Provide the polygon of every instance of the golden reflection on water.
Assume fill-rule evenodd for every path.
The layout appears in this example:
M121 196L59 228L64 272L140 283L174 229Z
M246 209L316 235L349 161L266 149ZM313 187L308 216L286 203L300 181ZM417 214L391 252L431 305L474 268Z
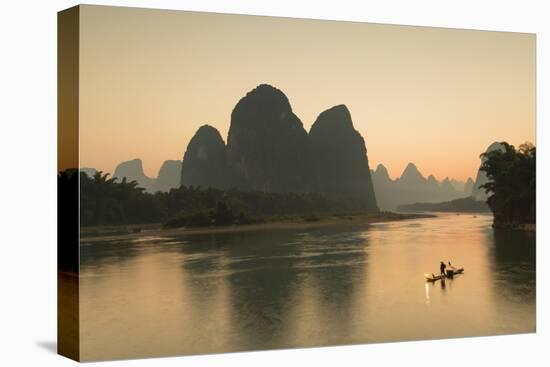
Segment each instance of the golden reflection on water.
M530 332L535 331L535 297L534 240L523 235L493 234L490 217L442 215L437 218L378 224L367 228L354 226L190 236L182 238L154 238L133 242L105 242L82 247L80 293L81 337L81 358L89 360L237 351L261 349L315 346ZM423 274L437 272L441 259L465 267L465 274L443 282L427 283Z
M426 300L426 304L429 304L430 302L430 296L429 294L430 292L428 283L426 281L425 288Z

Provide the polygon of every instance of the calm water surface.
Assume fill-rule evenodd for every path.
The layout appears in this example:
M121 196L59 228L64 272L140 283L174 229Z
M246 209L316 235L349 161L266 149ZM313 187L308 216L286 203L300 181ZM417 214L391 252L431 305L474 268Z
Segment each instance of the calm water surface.
M375 224L368 227L350 225L308 229L277 230L173 237L143 237L136 240L94 242L81 247L80 309L81 323L81 355L84 360L109 359L331 345L535 332L535 235L522 232L495 231L490 227L492 216L443 214L435 218ZM445 282L425 283L424 272L438 272L440 259L465 267L465 274Z

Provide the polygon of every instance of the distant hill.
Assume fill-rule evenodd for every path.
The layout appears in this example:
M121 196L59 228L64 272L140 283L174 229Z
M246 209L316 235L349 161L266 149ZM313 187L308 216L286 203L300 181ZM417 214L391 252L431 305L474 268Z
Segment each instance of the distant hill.
M407 186L413 188L424 186L427 182L426 178L421 174L416 165L412 163L408 163L408 164L403 172L400 177L396 180L398 184L404 187Z
M475 184L473 180L469 177L465 184L464 185L464 193L470 195L471 195Z
M434 212L490 212L489 208L486 202L477 200L472 197L467 197L449 201L436 203L417 203L398 206L398 211L411 212L423 212L427 211Z
M151 192L153 191L154 179L146 176L143 170L142 160L137 158L132 160L123 162L117 166L113 175L113 178L117 178L119 182L124 178L128 181L136 181L140 187L142 187Z
M373 185L379 207L383 210L396 210L397 206L422 202L429 202L434 203L462 198L469 196L471 191L465 192L466 186L465 182L447 178L440 182L432 174L426 178L418 169L415 164L409 163L400 177L394 180L390 178L386 167L381 164L377 166L376 170L372 172ZM469 182L473 182L470 177Z
M89 177L93 177L97 171L95 168L83 167L85 168L80 168L80 171L86 173Z
M458 180L454 179L450 179L450 182L454 189L458 192L465 192L465 182ZM470 178L469 178L470 180L472 179Z
M146 176L143 170L142 159L137 158L129 161L121 162L116 168L112 177L117 179L119 183L124 177L128 181L135 181L138 183L138 187L144 188L146 192L168 191L172 188L176 188L180 186L181 165L181 161L175 160L169 160L165 161L159 170L157 179ZM87 169L86 173L91 177L90 173L91 173L93 169Z
M181 173L182 162L178 160L165 160L159 170L158 175L153 185L153 191L160 191L165 192L171 189L180 187Z

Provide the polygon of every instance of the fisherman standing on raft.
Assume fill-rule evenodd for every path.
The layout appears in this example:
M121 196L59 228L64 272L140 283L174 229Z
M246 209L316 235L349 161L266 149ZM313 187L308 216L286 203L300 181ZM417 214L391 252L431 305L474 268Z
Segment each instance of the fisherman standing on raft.
M445 263L442 260L440 263L440 269L441 275L445 275L445 271L446 267Z

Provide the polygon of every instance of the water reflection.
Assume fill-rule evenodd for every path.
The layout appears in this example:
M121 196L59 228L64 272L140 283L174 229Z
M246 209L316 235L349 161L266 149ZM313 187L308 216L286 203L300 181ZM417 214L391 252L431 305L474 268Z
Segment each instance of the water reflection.
M139 241L99 242L83 247L81 253L81 311L82 355L84 359L104 359L329 345L493 334L534 331L534 258L534 239L521 234L493 232L490 217L477 217L444 215L437 218L379 224L369 227L345 226L308 229L206 234L169 238L143 238ZM437 271L441 259L465 267L465 274L442 282L426 283L423 274Z
M425 286L426 300L426 304L429 304L430 302L430 288L428 282L426 282Z
M512 330L512 332L519 332L534 331L536 327L535 311L536 307L536 257L535 232L495 229L488 232L489 254L493 260L491 267L495 317L500 330ZM526 313L531 314L530 318L524 320L517 318L510 320L507 315L517 315Z
M305 331L303 320L325 319L324 327L331 330L334 335L344 335L347 328L345 319L333 324L334 317L323 314L328 310L332 312L350 312L355 287L361 287L361 269L366 263L365 240L356 228L318 229L313 235L307 231L282 230L274 232L265 231L218 235L213 239L211 235L192 236L182 240L190 243L178 249L186 256L181 265L189 275L183 278L187 283L185 287L207 289L214 278L222 278L227 289L228 298L227 311L231 321L226 325L228 333L239 339L238 350L243 350L274 347L280 348L301 345L317 345L321 342L307 338L302 341L292 337L297 333L308 334L307 325ZM307 297L307 306L305 310L301 301ZM196 300L199 304L205 301L200 295ZM294 328L294 333L287 333L288 328ZM311 314L312 309L318 310Z

